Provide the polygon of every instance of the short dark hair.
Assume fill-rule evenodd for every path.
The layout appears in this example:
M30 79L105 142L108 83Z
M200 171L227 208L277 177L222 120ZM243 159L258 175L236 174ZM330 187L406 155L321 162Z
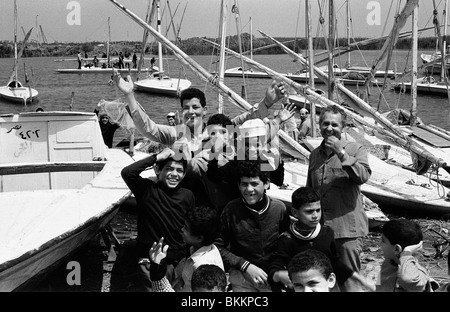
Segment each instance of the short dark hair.
M224 292L225 292L227 284L227 279L226 274L219 266L211 264L204 264L195 269L192 275L191 282L191 287L193 292L200 288L211 290L215 287Z
M304 205L308 203L312 203L315 202L320 201L320 196L319 194L314 188L310 187L299 187L299 188L295 190L292 194L291 198L292 206L294 209L298 209Z
M198 236L200 235L203 236L203 240L202 244L205 246L212 244L216 239L219 235L221 227L220 216L216 210L205 205L193 207L187 210L186 215L186 222L189 226L191 234Z
M211 116L209 118L207 122L207 126L212 125L220 125L225 128L226 128L226 126L232 125L232 123L231 119L227 116L223 114L218 113Z
M160 170L162 170L166 164L173 161L179 163L183 166L184 171L188 170L187 169L187 160L184 158L182 158L177 160L171 157L168 157L168 158L157 161L155 164Z
M307 249L307 250L300 252L293 257L289 262L287 267L289 278L292 279L293 275L299 272L303 272L307 271L311 269L316 269L322 274L325 279L328 279L333 272L333 268L330 260L324 253L318 250L312 249Z
M267 183L269 180L270 176L270 172L268 171L263 171L262 172L261 167L263 163L262 160L258 159L256 160L237 160L237 171L238 183L240 183L240 179L243 177L248 177L252 178L255 177L259 177L260 179L263 183Z
M423 240L423 234L419 224L418 224L412 220L406 219L392 219L387 222L383 225L382 232L392 245L399 244L403 249L407 246L419 244L418 243Z
M325 113L340 114L341 116L341 118L342 126L345 127L347 122L347 115L344 110L343 110L339 107L336 105L331 105L329 106L325 106L325 107L321 109L321 111L319 119L319 125L321 125L325 115Z
M182 107L183 105L184 100L192 100L190 99L195 98L199 99L201 105L204 107L206 106L206 100L204 92L197 88L195 88L191 87L193 88L188 88L182 91L180 97L180 102Z

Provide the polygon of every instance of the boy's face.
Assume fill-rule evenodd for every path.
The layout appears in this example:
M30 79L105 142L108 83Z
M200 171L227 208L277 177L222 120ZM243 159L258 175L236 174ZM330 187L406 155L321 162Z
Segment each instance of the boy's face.
M176 188L182 180L185 174L185 171L182 164L178 162L174 161L168 161L161 170L159 168L155 167L156 171L155 171L158 176L158 181L162 183L169 188Z
M321 272L318 269L312 268L306 271L294 273L291 277L291 280L294 286L295 292L329 292L334 286L336 282L336 278L334 273L330 274L328 279L325 278Z
M170 116L168 117L167 118L168 123L170 126L174 126L176 125L175 120L175 118L171 116Z
M182 112L184 123L189 127L194 128L202 124L204 115L206 114L207 108L202 106L199 99L197 98L193 98L189 100L184 100L182 104Z
M293 216L297 218L301 224L308 228L312 229L316 228L317 224L320 222L321 216L321 208L320 201L315 201L317 202L308 203L303 205L299 208L295 209L293 207L292 212Z
M387 237L383 234L381 236L381 242L380 246L382 250L384 258L386 259L393 260L398 260L397 253L398 255L397 246L399 245L392 245Z
M262 199L266 189L268 189L269 181L267 183L263 183L259 177L241 177L240 182L238 186L242 196L247 204L252 205L258 202Z
M185 224L182 228L181 231L181 235L183 239L183 240L186 244L191 246L200 244L202 241L202 237L200 236L192 235L190 227L187 221Z
M106 115L102 115L101 114L100 119L103 124L107 124L109 121L109 117Z
M211 146L215 146L215 150L220 150L225 144L229 142L231 138L231 134L229 134L228 129L219 124L216 124L212 125L208 125L206 129L209 137L211 141Z

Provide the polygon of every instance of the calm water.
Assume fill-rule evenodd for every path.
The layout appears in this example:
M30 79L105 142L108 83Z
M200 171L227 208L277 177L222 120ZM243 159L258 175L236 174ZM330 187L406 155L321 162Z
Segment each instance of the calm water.
M0 101L0 113L34 111L38 106L42 106L45 110L69 110L72 92L74 91L73 110L92 112L101 99L110 100L121 98L122 94L116 87L108 85L109 75L105 74L61 74L54 71L58 68L73 68L77 65L75 61L55 62L53 57L43 57L39 58L24 58L19 63L19 78L24 84L24 65L32 86L39 91L39 101L27 106ZM425 122L450 130L450 103L445 97L419 94L417 100L418 115ZM170 76L175 78L180 76L191 80L192 85L205 91L210 115L218 110L217 91L202 80L189 68L182 65L177 59L173 58L164 62L164 69ZM178 99L137 92L136 97L147 112L155 121L165 123L165 115L170 111L179 109L180 105ZM281 73L295 72L299 69L299 65L286 55L255 55L255 60ZM270 79L246 79L247 101L252 104L260 100L264 95L265 90L270 83ZM398 106L409 109L411 101L411 97L409 93L400 96L391 90L385 90L383 94L389 107L383 101L380 107L382 111ZM379 51L364 51L364 58L355 52L351 57L352 64L361 66L372 65L378 55ZM398 71L404 70L406 61L411 59L409 51L398 51L393 54L391 69L396 65ZM2 58L0 62L0 83L6 83L13 67L13 59ZM209 71L217 71L216 64L211 56L191 56L194 60ZM241 94L243 82L241 78L225 78L225 84L237 93ZM380 91L373 86L368 102L374 107L378 105ZM241 111L228 101L225 105L225 112L232 117ZM227 63L226 68L239 66L241 62L234 58L230 58ZM347 59L345 55L335 61L343 64ZM319 84L315 86L326 90L325 85ZM356 91L356 86L348 86L350 90ZM132 76L132 80L136 80L136 76ZM118 138L123 134L117 133Z

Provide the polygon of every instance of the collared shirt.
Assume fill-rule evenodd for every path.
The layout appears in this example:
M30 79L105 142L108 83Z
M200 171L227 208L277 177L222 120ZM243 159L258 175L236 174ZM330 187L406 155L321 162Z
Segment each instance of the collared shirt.
M411 255L406 255L404 256L400 256L400 264L398 265L391 260L387 259L382 263L379 279L378 277L376 291L379 292L396 292L400 291L415 292L421 292L426 291L430 278L426 269L420 265L417 259Z
M317 148L313 150L309 158L309 165L306 185L319 190L321 197L322 216L324 223L332 228L335 234L335 238L348 238L361 237L368 234L368 218L364 211L360 186L364 183L368 181L371 175L371 170L368 161L368 157L367 150L359 144L341 139L342 144L348 156L344 162L341 162L336 154L332 154L328 157L325 149L324 142Z
M191 253L190 257L182 259L175 269L175 279L173 288L177 291L186 292L192 292L191 283L192 275L195 269L204 264L211 264L219 266L224 271L224 267L221 255L217 247L213 244L204 246L193 252L193 247L191 247Z

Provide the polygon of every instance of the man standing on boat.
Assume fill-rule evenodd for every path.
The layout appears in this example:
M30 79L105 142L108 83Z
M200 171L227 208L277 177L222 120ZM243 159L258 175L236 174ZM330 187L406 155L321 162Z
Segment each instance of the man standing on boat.
M77 55L78 67L78 69L81 69L82 55L80 50Z
M323 138L321 145L312 151L310 156L306 186L315 188L320 194L323 213L321 222L331 227L334 231L337 250L341 261L354 271L359 273L361 266L360 259L363 243L362 238L368 234L368 219L364 210L360 186L368 181L371 175L371 169L369 165L367 150L358 143L346 141L342 136L342 132L346 125L346 113L336 106L329 106L322 110L319 121L321 134ZM362 291L361 286L347 280L342 287L344 291Z

